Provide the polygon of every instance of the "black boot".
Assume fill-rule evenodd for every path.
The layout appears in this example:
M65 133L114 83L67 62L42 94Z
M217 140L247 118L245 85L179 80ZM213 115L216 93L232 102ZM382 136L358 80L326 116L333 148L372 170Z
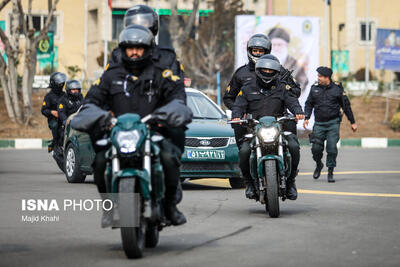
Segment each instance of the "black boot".
M286 182L286 195L289 200L296 200L297 198L297 190L295 182L295 178L288 178Z
M245 192L246 197L250 199L256 199L256 191L254 187L254 185L251 179L245 178L244 182L246 187Z
M333 177L333 172L334 168L333 167L329 167L328 170L328 174L327 178L329 183L334 183L335 181Z
M176 225L181 225L187 222L187 221L183 213L178 210L175 203L173 202L166 203L165 211L165 215L167 219L171 221L172 225L178 226Z
M324 166L322 162L320 161L316 163L318 164L317 165L315 170L313 174L313 178L316 179L318 179L320 177L321 171Z

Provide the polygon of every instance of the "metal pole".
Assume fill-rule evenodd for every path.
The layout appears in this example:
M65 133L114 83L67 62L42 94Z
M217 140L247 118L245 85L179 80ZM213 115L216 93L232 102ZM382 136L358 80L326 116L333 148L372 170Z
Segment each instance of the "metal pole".
M87 60L88 42L88 0L85 0L84 9L85 7L85 22L84 39L84 63L83 80L85 80L87 75Z
M325 0L324 3L325 7L324 12L324 41L323 45L324 49L324 66L327 66L328 62L328 29L329 31L328 24L328 4L328 0Z
M105 0L105 12L104 16L105 22L105 28L104 45L104 55L103 68L105 68L107 64L108 58L108 2L109 1Z
M332 47L332 2L331 0L329 7L329 51L330 61L330 65L331 69L333 67L332 52L333 48Z
M369 0L366 0L366 28L365 26L366 32L366 46L365 51L366 49L366 56L365 54L366 59L365 68L365 88L366 92L368 90L369 76L369 46L370 36L369 31L370 33L369 24Z
M221 95L220 80L220 71L218 71L217 74L217 102L218 106L221 106Z
M159 2L160 1L156 0L156 12L159 18L159 23L160 23L159 8ZM156 43L157 44L159 44L159 33L157 33L156 37L155 35ZM159 26L160 28L160 25Z
M290 16L291 10L291 0L288 0L288 8L287 6L288 12L288 16Z

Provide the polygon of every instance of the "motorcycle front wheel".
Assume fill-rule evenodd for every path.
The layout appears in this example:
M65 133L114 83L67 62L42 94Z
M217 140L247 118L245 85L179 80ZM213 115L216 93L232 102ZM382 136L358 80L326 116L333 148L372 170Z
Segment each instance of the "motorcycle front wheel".
M266 190L266 197L265 206L266 210L269 214L270 217L275 218L279 217L280 213L279 200L278 187L278 181L276 161L274 160L266 160L264 163L265 176Z
M142 203L139 190L139 186L136 182L136 178L125 178L120 180L119 185L119 204L121 227L121 236L123 248L125 253L128 258L141 258L143 255L143 251L145 243L145 223L141 213L142 207ZM124 227L124 225L131 225L136 227Z

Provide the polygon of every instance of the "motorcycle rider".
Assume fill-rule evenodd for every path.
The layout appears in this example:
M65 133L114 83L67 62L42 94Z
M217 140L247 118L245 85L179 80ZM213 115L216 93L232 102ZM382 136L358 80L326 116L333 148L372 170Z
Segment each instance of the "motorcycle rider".
M66 95L65 95L60 99L57 110L59 115L58 117L60 124L64 127L67 119L70 115L78 111L83 102L83 97L81 93L81 85L79 81L75 80L70 80L66 82Z
M67 79L66 74L59 72L55 72L50 75L50 79L49 88L51 88L51 91L45 95L42 105L41 112L48 120L48 126L52 133L53 138L51 143L48 147L48 151L51 152L54 148L60 142L59 127L58 119L59 115L57 109L58 104L61 98L65 96L65 92L63 92L63 88Z
M112 63L99 80L97 85L91 87L90 92L85 99L85 103L92 103L102 108L106 105L115 117L127 113L136 113L143 117L151 113L156 109L168 103L172 100L178 99L185 103L186 97L183 81L179 76L170 69L154 64L152 60L155 45L153 33L142 25L132 25L122 31L119 38L119 46L122 52L121 63ZM167 137L161 143L161 159L165 173L165 184L166 188L165 197L165 214L174 226L186 223L186 217L176 208L176 193L179 181L179 168L182 151L179 147L181 140L177 140L176 130L162 127L160 133ZM105 163L105 150L93 145L96 151L94 179L100 193L105 193L106 189L104 177ZM102 221L103 227L108 226L111 222L106 212ZM90 136L94 142L99 133L94 133Z
M279 79L279 73L281 66L278 59L272 55L263 55L257 62L255 66L256 82L243 86L237 97L233 107L232 116L234 121L239 120L247 113L251 113L254 119L258 119L264 116L273 116L278 117L283 115L287 107L295 115L298 120L304 119L304 113L296 97L289 93L291 87ZM246 197L255 199L256 193L250 172L249 160L251 152L249 140L243 142L239 150L240 166L245 180L246 188ZM290 175L287 179L287 198L294 201L297 197L297 191L295 183L295 178L298 172L297 168L299 162L293 159L292 164L292 171ZM296 135L293 133L286 137L288 142L288 149L292 155L299 154L300 146Z
M149 29L152 33L154 37L158 34L159 24L159 18L157 13L150 7L146 5L135 5L127 10L123 21L125 29L131 27L131 25L141 25ZM182 82L184 81L184 69L182 64L177 61L176 55L174 49L169 47L161 47L155 43L151 56L152 63L160 69L170 69L174 75L179 77ZM173 128L174 134L176 138L175 143L183 153L184 149L185 139L185 127ZM124 55L124 51L118 46L112 51L111 56L106 69L113 64L120 64ZM92 85L92 88L96 87L99 81ZM89 89L88 96L93 92Z
M228 109L232 110L237 96L242 88L245 84L256 80L255 67L258 59L262 56L271 52L271 41L265 34L254 34L249 40L247 44L247 49L248 63L238 68L233 75L224 94L223 100L225 105ZM280 80L284 83L290 86L289 93L296 97L300 97L301 90L299 86L292 76L290 71L281 66L279 72ZM239 148L242 142L242 138L246 132L245 128L240 125L234 124L232 126L234 130L236 142ZM295 134L297 134L296 123L290 121L285 124L285 129Z

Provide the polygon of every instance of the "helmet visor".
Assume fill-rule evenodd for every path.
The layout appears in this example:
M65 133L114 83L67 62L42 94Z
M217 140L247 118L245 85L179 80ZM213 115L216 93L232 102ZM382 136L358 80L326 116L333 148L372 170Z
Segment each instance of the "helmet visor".
M154 19L153 14L149 13L144 13L146 14L134 14L125 16L124 21L124 26L126 27L133 24L140 25L145 26L143 27L149 28L153 26L155 22Z

